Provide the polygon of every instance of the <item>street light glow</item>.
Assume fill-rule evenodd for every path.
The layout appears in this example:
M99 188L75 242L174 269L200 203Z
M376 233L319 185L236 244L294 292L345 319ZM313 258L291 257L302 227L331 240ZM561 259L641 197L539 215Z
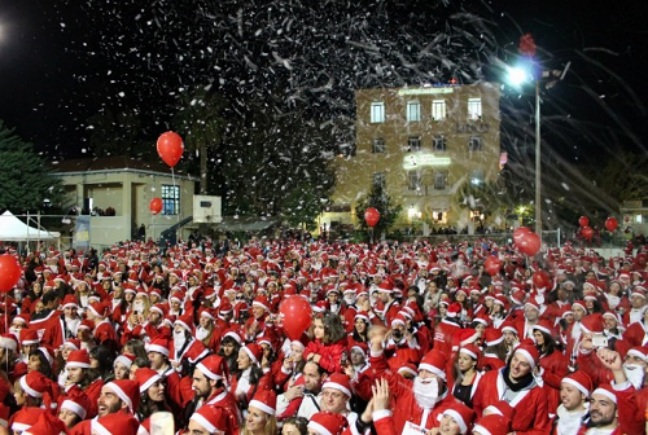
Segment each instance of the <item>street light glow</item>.
M508 70L508 83L514 86L518 87L525 83L531 81L531 75L528 70L518 66L516 67L510 67Z

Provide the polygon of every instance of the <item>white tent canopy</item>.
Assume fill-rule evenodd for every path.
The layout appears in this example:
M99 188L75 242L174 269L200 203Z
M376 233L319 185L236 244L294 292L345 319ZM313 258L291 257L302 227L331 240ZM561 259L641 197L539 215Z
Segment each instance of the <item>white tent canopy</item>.
M50 240L60 238L60 233L46 231L31 227L24 223L9 211L6 211L0 218L0 241L7 241L20 242L42 240Z

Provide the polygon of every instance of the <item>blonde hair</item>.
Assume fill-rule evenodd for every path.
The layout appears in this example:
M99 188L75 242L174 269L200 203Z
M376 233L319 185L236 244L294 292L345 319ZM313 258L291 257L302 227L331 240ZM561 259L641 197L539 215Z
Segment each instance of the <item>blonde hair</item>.
M268 414L264 412L267 420L264 429L264 435L277 435L278 433L277 420L275 416ZM254 435L247 428L245 425L239 435Z

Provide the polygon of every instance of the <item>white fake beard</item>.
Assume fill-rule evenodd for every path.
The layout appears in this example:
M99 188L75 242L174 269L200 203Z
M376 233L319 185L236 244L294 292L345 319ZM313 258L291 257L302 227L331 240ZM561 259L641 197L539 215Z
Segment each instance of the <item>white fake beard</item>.
M9 332L14 334L18 339L19 341L22 329L18 328L9 328Z
M133 309L138 313L143 313L145 307L144 303L140 301L136 301L133 305Z
M641 389L643 385L644 375L644 367L638 365L632 364L623 364L623 369L626 376L630 382L634 387L637 390Z
M176 352L180 351L186 342L186 337L184 331L174 331L174 345Z
M356 298L352 296L350 297L346 296L345 298L344 296L344 300L347 305L350 306L354 305L356 301L355 299Z
M209 334L209 330L206 329L202 327L199 327L196 331L196 338L201 341L205 339Z
M434 379L426 379L425 381L419 376L414 377L413 390L417 402L423 409L429 409L433 408L439 399L438 382Z

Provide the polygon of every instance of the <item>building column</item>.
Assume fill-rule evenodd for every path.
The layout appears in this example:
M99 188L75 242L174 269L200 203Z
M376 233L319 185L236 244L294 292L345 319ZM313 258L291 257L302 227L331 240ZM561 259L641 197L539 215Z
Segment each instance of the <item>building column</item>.
M132 225L131 218L132 212L131 208L132 198L132 185L131 181L122 181L122 213L123 221L125 225L126 229L125 233L128 239L130 239L132 234Z

